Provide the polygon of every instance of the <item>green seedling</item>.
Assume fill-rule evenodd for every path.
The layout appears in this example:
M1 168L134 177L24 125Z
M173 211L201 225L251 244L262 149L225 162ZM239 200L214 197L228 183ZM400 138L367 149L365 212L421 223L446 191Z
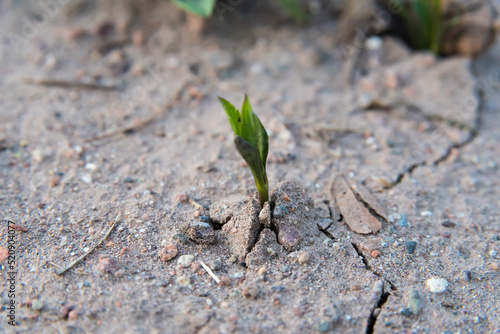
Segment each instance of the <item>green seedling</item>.
M198 15L207 17L212 15L213 10L217 0L172 0L174 4L175 4L179 7L184 10Z
M410 42L412 47L419 50L430 50L437 54L441 53L441 45L444 32L447 27L457 22L456 18L448 19L445 18L443 12L443 0L414 0L410 1L400 0L391 0L394 5L401 6L401 13L399 14L405 25L409 35Z
M172 2L182 9L188 12L202 16L206 17L210 17L213 13L217 2L217 0L172 0ZM307 21L307 17L305 13L300 5L297 0L278 0L279 5L287 15L291 17L297 21L301 23Z
M266 171L266 163L268 152L268 135L264 127L257 116L253 111L249 98L246 95L240 112L229 102L219 96L219 100L228 118L230 124L234 133L234 144L236 149L251 169L259 195L261 207L269 200L269 186Z

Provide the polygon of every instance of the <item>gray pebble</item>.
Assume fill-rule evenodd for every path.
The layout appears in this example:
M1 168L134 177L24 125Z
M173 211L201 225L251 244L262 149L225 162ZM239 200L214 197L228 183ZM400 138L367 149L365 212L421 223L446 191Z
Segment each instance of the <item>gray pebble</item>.
M463 270L462 273L462 278L465 282L469 282L472 278L472 274L471 271L467 270Z
M322 333L326 333L328 330L329 332L330 326L329 322L325 321L325 322L320 323L318 327L318 331Z
M413 254L415 250L417 245L416 241L405 241L405 247L408 254Z
M222 265L221 261L217 260L213 260L211 261L210 261L206 264L214 271L218 271L222 269Z
M179 233L173 236L174 241L175 240L182 244L186 244L188 242L188 238L183 233Z
M422 301L420 296L418 292L418 290L414 290L412 291L411 291L409 299L407 305L413 314L418 314L422 308Z
M446 220L442 222L441 225L445 227L451 228L455 227L456 224L448 220Z

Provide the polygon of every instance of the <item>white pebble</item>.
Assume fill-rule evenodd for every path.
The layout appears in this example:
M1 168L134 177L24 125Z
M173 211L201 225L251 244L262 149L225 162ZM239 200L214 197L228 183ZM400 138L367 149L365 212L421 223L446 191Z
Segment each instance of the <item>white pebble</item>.
M445 291L448 286L448 283L446 279L440 278L431 278L427 280L426 284L429 289L432 293L441 293Z
M92 171L97 169L97 165L93 163L87 163L85 166L85 168L90 170Z
M430 211L423 211L419 214L422 214L420 215L424 217L428 216L432 216L434 214Z
M190 266L194 259L194 255L183 255L178 259L178 263L185 268L189 266Z

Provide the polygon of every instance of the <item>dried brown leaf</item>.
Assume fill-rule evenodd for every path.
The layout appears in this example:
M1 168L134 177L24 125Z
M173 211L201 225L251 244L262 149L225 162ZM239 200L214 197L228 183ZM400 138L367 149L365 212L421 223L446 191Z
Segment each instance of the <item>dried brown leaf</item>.
M375 218L363 204L358 201L353 191L343 176L339 175L334 180L331 191L333 197L336 201L339 208L344 218L346 223L352 231L361 234L367 234L371 233L376 234L382 227L381 223Z

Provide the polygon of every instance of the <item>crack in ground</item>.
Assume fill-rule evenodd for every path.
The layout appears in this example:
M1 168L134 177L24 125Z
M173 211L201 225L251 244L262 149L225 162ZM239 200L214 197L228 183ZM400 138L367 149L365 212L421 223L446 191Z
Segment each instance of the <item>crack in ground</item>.
M368 334L372 334L374 331L375 326L379 315L380 315L381 311L381 310L388 300L388 299L391 294L383 289L380 297L376 305L373 309L367 321L367 324L365 333Z
M366 270L367 270L371 272L380 278L388 283L391 289L391 290L396 291L398 290L394 284L383 276L383 275L374 270L369 264L367 260L360 250L358 246L355 243L351 242L351 244L355 250L358 255L362 260L365 265Z

